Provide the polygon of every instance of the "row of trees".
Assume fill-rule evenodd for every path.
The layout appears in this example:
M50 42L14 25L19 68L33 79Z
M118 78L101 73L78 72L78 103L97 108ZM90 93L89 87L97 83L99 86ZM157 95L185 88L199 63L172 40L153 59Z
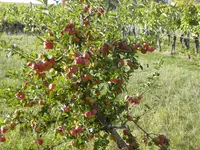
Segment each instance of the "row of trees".
M137 3L134 3L135 7L134 9L129 10L130 12L124 15L126 19L126 15L132 15L133 19L132 19L121 26L122 31L126 30L127 36L131 36L138 37L142 34L149 34L154 35L158 42L157 46L160 51L162 50L161 45L163 38L168 37L169 45L171 45L172 54L175 50L177 38L179 38L182 45L185 43L186 49L190 49L190 43L191 39L195 41L195 50L197 54L199 50L199 33L200 29L199 20L199 14L200 10L198 5L191 2L184 3L181 1L176 5L165 4L152 2L141 2L137 1ZM17 31L30 30L40 33L44 29L47 27L46 23L42 21L42 26L38 26L37 24L33 22L34 18L40 18L38 13L33 11L37 10L37 6L31 5L30 7L22 6L19 7L14 5L10 8L1 5L2 12L2 16L1 25L2 31ZM117 3L113 1L105 2L110 10L114 8L109 6L121 5L121 1ZM23 17L25 13L33 15L27 20L28 17ZM116 12L118 9L115 6Z

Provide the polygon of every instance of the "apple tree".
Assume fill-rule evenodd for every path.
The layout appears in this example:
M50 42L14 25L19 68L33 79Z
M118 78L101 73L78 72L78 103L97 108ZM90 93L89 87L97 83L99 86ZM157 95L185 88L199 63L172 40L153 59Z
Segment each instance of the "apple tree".
M149 139L156 145L162 149L166 149L169 145L169 140L163 135L151 135L139 126L136 119L129 114L130 109L139 104L142 98L143 93L137 96L126 95L123 100L116 100L119 95L125 91L130 77L134 71L141 67L136 56L137 51L141 51L143 54L154 51L154 43L148 36L136 38L125 36L121 29L122 25L126 25L131 19L131 11L136 6L125 0L126 4L121 2L119 6L123 11L107 9L106 5L103 0L101 5L94 1L87 3L83 2L69 1L65 8L58 6L38 6L32 14L31 22L38 23L39 28L44 24L48 27L41 36L38 36L38 45L43 45L43 51L39 53L34 52L30 55L19 53L20 49L14 46L14 53L20 54L27 62L20 76L16 76L22 83L15 88L5 91L5 99L7 104L12 107L13 111L5 115L5 121L1 124L0 143L5 143L7 134L18 125L22 126L26 126L27 130L33 133L34 141L32 147L33 149L37 148L52 149L64 143L69 150L72 146L82 150L86 143L93 139L95 149L105 148L109 143L106 137L110 135L117 145L119 149L139 149L139 144L136 137L132 133L127 122L131 122L144 132ZM45 136L48 132L53 133L53 139L57 139L57 141L46 141ZM117 17L127 14L126 19ZM29 21L30 17L26 18L21 17L26 21Z

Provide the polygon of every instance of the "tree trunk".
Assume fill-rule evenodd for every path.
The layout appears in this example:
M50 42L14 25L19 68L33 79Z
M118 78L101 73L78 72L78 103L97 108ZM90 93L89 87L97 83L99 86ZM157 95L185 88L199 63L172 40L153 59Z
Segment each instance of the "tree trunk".
M190 33L188 31L187 38L187 46L188 44L187 50L189 50L190 46Z
M184 35L182 33L180 37L181 49L183 48L183 43Z
M199 48L199 36L198 35L194 37L195 43L195 50L196 54L198 54Z
M177 38L175 34L173 37L173 41L172 45L171 54L175 53L176 43L176 38Z
M117 131L117 129L113 128L112 129L112 124L106 116L101 112L100 107L98 104L94 104L94 108L97 109L97 119L104 128L105 131L110 133L114 138L119 149L122 149L127 150L128 148L128 146L121 137Z
M169 32L167 32L168 40L168 46L170 46L171 38L171 36Z
M160 53L162 51L161 44L161 39L158 34L157 39L157 43L159 51Z

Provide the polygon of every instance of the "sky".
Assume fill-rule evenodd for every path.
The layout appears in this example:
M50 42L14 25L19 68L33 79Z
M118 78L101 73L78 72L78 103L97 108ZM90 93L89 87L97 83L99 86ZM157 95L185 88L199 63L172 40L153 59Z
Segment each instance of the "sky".
M36 0L0 0L0 2L8 2L21 3L28 3L32 2L33 3L38 3L36 4L41 3ZM55 0L48 0L48 4L55 4L56 3Z

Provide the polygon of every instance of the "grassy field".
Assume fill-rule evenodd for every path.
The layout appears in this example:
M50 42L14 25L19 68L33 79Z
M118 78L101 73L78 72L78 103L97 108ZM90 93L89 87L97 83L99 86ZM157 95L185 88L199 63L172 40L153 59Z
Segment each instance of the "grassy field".
M159 71L160 73L160 77L157 81L144 96L143 100L140 105L136 106L131 113L133 116L144 113L145 104L151 107L148 113L141 117L139 123L143 128L152 133L160 133L166 135L170 140L170 149L175 150L200 150L200 110L200 66L199 62L181 59L179 58L152 53L148 53L147 55L139 55L140 61L144 65L144 70L140 70L133 74L128 86L128 94L134 94L143 90L137 87L141 87L147 80L146 78L151 75L154 71L153 67L155 63L161 60L164 62ZM12 80L7 77L7 73L10 71L20 71L24 63L16 56L7 58L5 52L0 51L0 90L9 86L10 85L14 86L17 82L16 80ZM22 150L30 144L33 144L33 139L31 137L32 133L27 133L23 129L21 132L19 127L18 130L12 132L5 144L0 144L0 149L4 150L11 149ZM34 44L36 38L32 36L17 35L19 36L11 36L15 38L20 38L20 40L15 40L11 42L18 44L18 46L29 51L39 50ZM140 145L142 150L149 149L155 150L155 147L149 148L144 145ZM135 131L135 125L130 125L133 130L135 135L141 135L141 133ZM8 40L11 37L4 34L3 38ZM6 109L4 105L0 105L1 111ZM111 145L108 149L116 149L116 147ZM90 144L88 149L92 149L92 145ZM120 96L122 99L125 93ZM19 137L23 135L25 137ZM46 137L48 140L50 137ZM62 150L60 146L59 150ZM19 133L23 132L23 134Z

